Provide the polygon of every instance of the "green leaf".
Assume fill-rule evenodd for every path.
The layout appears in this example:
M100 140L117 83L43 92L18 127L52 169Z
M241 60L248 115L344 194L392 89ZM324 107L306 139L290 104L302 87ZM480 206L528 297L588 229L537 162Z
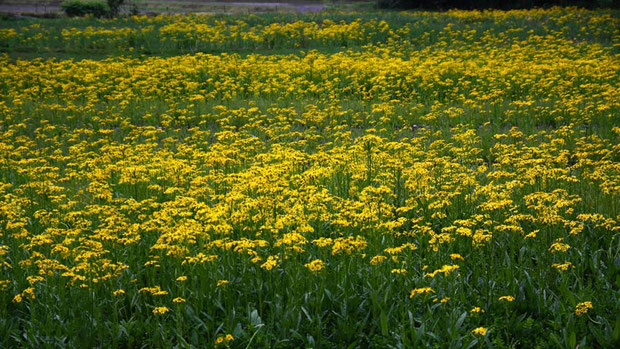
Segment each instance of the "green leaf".
M262 325L262 320L258 313L259 312L255 309L251 311L250 316L250 320L251 324L255 327Z
M355 341L353 342L347 346L347 349L351 349L359 347L358 346L358 341Z
M568 346L571 348L575 348L577 344L576 334L574 330L571 330L570 334L569 335L568 342Z
M380 321L381 331L383 336L387 337L389 333L388 330L388 322L387 317L384 311L382 311L380 315Z
M472 348L478 344L478 339L475 339L465 348L468 349Z
M460 329L463 323L466 318L467 314L467 312L463 312L457 321L455 327L457 330Z

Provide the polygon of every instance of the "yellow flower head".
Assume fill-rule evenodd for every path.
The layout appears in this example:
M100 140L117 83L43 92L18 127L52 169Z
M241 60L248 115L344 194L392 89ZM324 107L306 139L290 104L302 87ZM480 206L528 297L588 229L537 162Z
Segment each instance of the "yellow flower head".
M472 330L472 334L484 336L487 334L488 329L484 327L479 327Z
M512 296L508 296L510 295L507 296L503 296L499 297L499 299L500 301L505 300L503 301L511 302L515 300L516 299Z
M585 314L589 311L588 310L593 308L592 304L590 301L586 301L576 305L575 312L576 315L580 316Z
M216 348L220 345L224 343L227 343L234 340L234 338L232 334L228 334L224 336L218 336L215 341L215 346Z
M162 307L155 307L153 310L153 314L158 315L164 314L168 312L169 312L170 309L164 306Z
M436 276L437 274L442 273L447 276L456 270L459 269L459 265L444 265L443 267L434 271L430 273L424 275L432 278Z
M272 270L274 268L278 265L278 256L269 256L266 262L261 265L261 268L268 270Z
M370 264L372 265L376 265L380 264L386 260L387 258L386 256L378 255L376 256L375 256L370 260Z
M551 265L559 271L566 271L571 267L573 266L571 262L566 262L561 264L559 263L555 263Z
M317 272L323 269L324 268L324 264L322 260L318 259L315 260L309 263L305 264L305 267L309 269L309 270L313 272Z
M553 252L551 253L562 252L566 252L570 247L571 246L562 242L564 240L561 238L559 239L558 239L550 246L549 251Z
M451 261L452 260L464 260L464 258L459 254L450 254Z
M485 313L485 310L479 307L475 307L470 310L471 316L473 316L475 314L480 314Z
M154 296L163 296L168 294L168 291L163 290L162 291L160 286L156 286L152 287L145 287L139 290L139 292L144 292L152 294Z
M410 298L413 298L415 295L420 294L435 293L435 291L430 287L424 287L422 288L417 288L412 290L410 296Z
M22 292L22 296L31 299L35 299L35 295L34 291L35 291L34 287L30 287L28 288L27 288Z

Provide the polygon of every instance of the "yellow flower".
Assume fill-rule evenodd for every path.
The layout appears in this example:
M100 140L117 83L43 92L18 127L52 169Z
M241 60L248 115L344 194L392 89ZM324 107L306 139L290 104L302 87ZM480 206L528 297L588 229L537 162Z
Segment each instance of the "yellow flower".
M501 301L504 300L508 302L510 302L514 301L515 298L513 296L509 296L510 295L506 296L503 296L499 297L500 302Z
M432 278L435 277L438 273L442 273L447 276L448 275L452 273L454 271L458 269L459 269L459 265L444 265L443 267L434 271L430 273L424 275Z
M20 303L22 302L22 298L21 294L16 294L18 295L15 295L12 301L14 303Z
M184 303L187 301L183 298L179 297L175 298L173 300L174 303Z
M126 293L125 292L123 289L119 289L113 292L114 297L115 296L118 296Z
M422 288L417 288L412 290L410 296L410 298L413 298L415 295L420 294L435 293L435 291L430 287L424 287Z
M549 249L552 253L559 252L566 252L570 247L570 245L563 243L563 238L559 238L551 245Z
M312 243L320 247L324 247L329 246L333 243L333 240L331 238L327 238L321 237L323 238L316 239L312 241Z
M552 264L552 266L560 271L565 271L572 267L572 263L570 262L566 262L562 264L556 263Z
M278 262L278 257L276 256L269 256L266 262L261 265L261 268L268 270L271 270L277 266Z
M32 285L38 282L40 282L44 280L44 278L40 276L29 276L25 278L27 279L27 281Z
M407 269L392 269L391 272L392 274L396 274L405 275L407 271L405 270Z
M223 280L218 280L217 283L217 287L223 286L229 284L229 281L227 280L221 279Z
M473 316L475 314L480 314L485 313L485 310L479 307L475 307L470 310L471 316Z
M459 254L450 254L451 261L452 260L464 260L464 258Z
M168 291L162 290L161 290L160 286L156 286L152 287L145 287L139 290L139 292L147 292L154 296L163 296L168 294Z
M309 269L310 271L317 272L323 269L324 268L324 264L322 260L318 259L315 260L309 263L305 264L305 267Z
M586 301L576 305L575 312L576 315L580 316L585 314L589 311L588 310L593 308L591 301Z
M35 299L34 287L28 287L30 288L26 288L22 293L22 296L31 299Z
M155 307L153 310L153 314L158 315L168 313L170 309L164 306L162 307Z
M488 329L484 327L479 327L472 330L473 335L474 334L484 336L487 334Z
M335 255L342 253L350 254L354 251L358 251L364 249L367 245L366 240L362 237L358 235L354 239L352 235L345 238L339 238L335 239L332 248L332 254Z
M179 276L176 280L176 281L181 282L183 282L187 280L187 276Z
M216 340L215 341L215 347L217 347L221 344L223 343L227 343L234 340L234 338L232 334L228 334L224 336L218 336Z
M375 256L370 260L370 264L372 265L376 265L380 264L388 258L386 256L378 255L376 256Z

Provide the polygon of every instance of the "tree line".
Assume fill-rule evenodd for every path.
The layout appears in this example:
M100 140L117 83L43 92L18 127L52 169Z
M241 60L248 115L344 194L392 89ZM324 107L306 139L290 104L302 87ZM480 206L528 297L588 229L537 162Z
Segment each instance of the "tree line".
M426 9L445 10L454 8L463 9L519 9L539 7L543 8L554 6L575 6L587 8L599 8L603 7L620 8L620 0L509 0L511 1L503 0L377 0L377 7L382 8L417 9Z

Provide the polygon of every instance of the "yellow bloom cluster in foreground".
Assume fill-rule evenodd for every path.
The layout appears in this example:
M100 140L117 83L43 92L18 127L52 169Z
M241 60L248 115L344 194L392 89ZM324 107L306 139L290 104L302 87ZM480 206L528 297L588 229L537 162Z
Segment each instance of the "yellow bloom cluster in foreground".
M592 304L590 301L586 301L576 305L575 310L575 314L580 316L585 314L589 311L588 310L593 308Z

